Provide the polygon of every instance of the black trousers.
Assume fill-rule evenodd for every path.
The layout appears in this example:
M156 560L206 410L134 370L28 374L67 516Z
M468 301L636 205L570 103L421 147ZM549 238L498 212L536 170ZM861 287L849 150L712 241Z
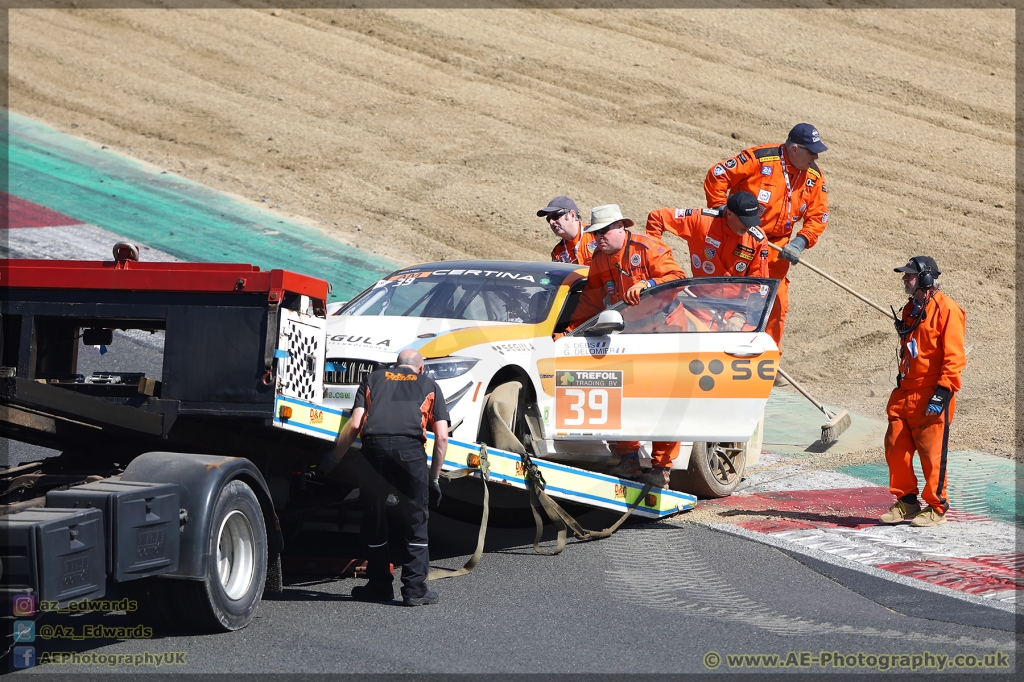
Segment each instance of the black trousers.
M372 592L393 592L393 575L390 569L389 535L386 500L393 487L396 492L398 503L395 509L402 525L402 598L420 598L428 591L425 582L429 567L428 538L428 469L424 444L417 438L401 436L366 437L362 441L363 466L360 472L360 498L362 513L361 537L368 550L368 587Z

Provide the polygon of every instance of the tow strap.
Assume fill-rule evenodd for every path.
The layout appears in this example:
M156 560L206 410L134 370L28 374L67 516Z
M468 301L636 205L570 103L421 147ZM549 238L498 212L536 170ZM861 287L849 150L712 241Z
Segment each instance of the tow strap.
M566 548L567 532L570 528L576 537L583 541L597 540L609 537L626 521L636 507L645 500L652 487L646 483L637 498L614 524L600 531L589 530L584 528L552 498L545 491L546 484L543 475L528 453L524 451L519 453L529 487L529 500L536 527L534 548L537 553L552 556L560 554ZM464 566L456 570L432 569L426 577L427 581L454 577L469 574L479 563L483 554L489 517L489 492L487 484L490 480L487 446L481 444L479 468L466 468L440 474L449 481L469 476L480 471L483 487L483 508L476 548ZM543 508L547 516L558 528L555 551L547 551L540 546L544 522L538 510L538 504Z
M434 569L429 572L426 578L427 581L460 576L470 573L479 562L482 556L485 542L489 516L489 492L487 484L489 480L489 463L486 445L481 445L479 456L480 460L479 469L473 468L466 468L440 474L450 481L456 479L469 476L479 470L482 479L483 489L483 508L480 528L478 534L477 545L473 554L462 568L454 570L442 569Z
M567 529L571 529L576 537L583 541L602 539L611 536L625 521L636 507L646 498L652 487L648 482L638 497L615 523L601 531L586 530L553 499L545 492L546 483L541 472L528 453L524 451L519 453L525 473L526 480L530 483L529 492L530 507L535 521L536 529L534 548L537 553L552 556L560 554L566 547ZM537 507L539 501L549 519L559 527L556 542L556 548L552 553L540 547L540 543L543 532L543 521Z

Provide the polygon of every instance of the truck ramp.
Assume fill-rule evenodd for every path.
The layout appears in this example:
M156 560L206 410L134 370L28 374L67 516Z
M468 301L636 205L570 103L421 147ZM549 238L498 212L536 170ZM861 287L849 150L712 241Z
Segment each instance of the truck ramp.
M538 458L530 457L531 462L537 466L544 478L546 492L553 498L624 513L643 492L644 486L639 483ZM652 488L632 511L632 515L655 519L663 518L695 507L697 497L689 494L669 489ZM527 491L530 485L526 478L526 466L519 454L487 446L487 456L490 466L489 476L491 481ZM450 439L442 470L451 472L477 468L469 464L479 460L482 445ZM432 448L428 441L428 459ZM432 440L434 434L428 434L428 439Z

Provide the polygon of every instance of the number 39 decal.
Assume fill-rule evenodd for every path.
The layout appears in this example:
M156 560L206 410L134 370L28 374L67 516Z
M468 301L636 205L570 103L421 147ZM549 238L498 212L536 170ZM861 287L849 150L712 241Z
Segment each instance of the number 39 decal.
M622 380L622 371L578 371L556 371L556 428L580 432L591 431L612 431L621 429Z

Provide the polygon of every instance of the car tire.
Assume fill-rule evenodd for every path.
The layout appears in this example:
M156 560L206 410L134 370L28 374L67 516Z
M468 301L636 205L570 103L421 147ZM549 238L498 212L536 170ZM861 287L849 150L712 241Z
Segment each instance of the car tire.
M254 617L262 597L266 576L268 555L266 529L262 510L252 489L242 481L234 480L224 486L214 506L208 544L207 576L203 581L177 581L179 605L183 612L188 614L193 628L205 632L224 632L238 630L246 626Z
M685 470L672 470L670 488L705 498L717 498L729 496L735 489L741 480L744 473L748 443L744 442L694 442L688 466Z

